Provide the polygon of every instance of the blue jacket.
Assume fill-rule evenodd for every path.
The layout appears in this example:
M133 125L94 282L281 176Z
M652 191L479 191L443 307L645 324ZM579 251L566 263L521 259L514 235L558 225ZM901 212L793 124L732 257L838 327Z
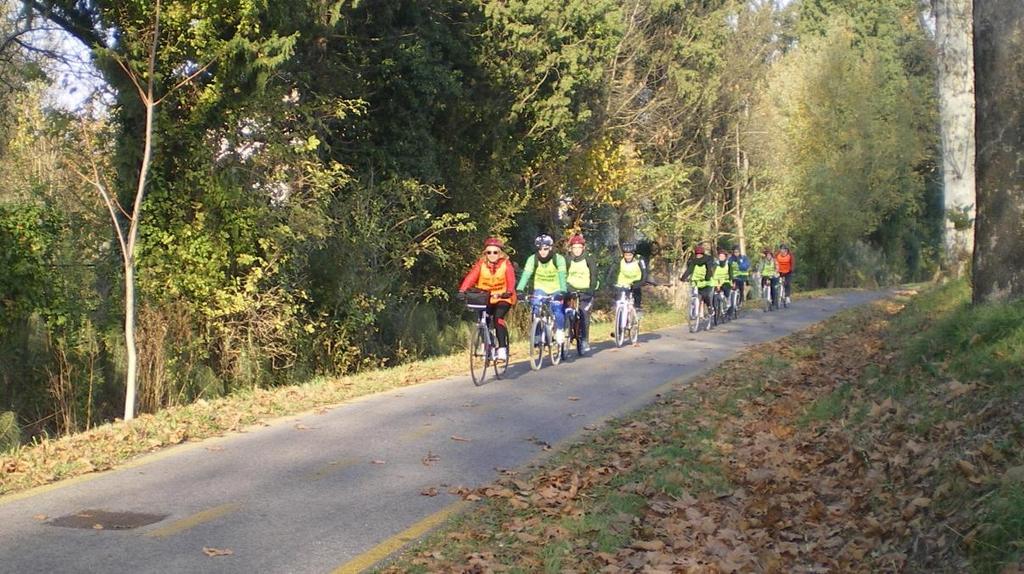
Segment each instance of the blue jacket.
M738 271L743 274L749 273L751 267L749 258L743 254L739 256L730 256L729 261L730 267L733 267L734 271Z

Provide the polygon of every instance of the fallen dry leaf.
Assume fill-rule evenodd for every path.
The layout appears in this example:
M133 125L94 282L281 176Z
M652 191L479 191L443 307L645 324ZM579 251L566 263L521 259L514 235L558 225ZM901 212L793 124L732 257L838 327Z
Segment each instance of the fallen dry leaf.
M422 464L426 466L430 466L440 460L440 457L430 451L421 459Z
M972 391L976 388L976 384L964 384L954 380L946 385L947 393L947 397L950 399L954 399L964 395Z
M209 557L228 556L233 555L233 550L224 548L225 549L204 546L202 551L205 555Z
M642 541L634 542L631 546L636 549L648 551L658 551L664 549L666 545L663 541L659 540L651 540L649 541Z
M428 487L421 490L420 494L426 496L432 497L438 495L438 489L435 487Z
M385 460L376 459L371 461L371 464L379 465L383 465L387 463L386 462Z
M44 521L48 519L48 516L44 514L38 514L33 516L34 519L38 521Z
M456 435L452 435L450 438L454 441L463 442L470 442L473 440L468 438L467 438Z

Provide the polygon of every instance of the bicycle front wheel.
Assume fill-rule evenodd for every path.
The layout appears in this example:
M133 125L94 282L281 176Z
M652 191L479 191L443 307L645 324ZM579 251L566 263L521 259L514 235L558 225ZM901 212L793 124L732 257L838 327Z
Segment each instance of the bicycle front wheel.
M545 347L544 334L544 324L538 317L532 321L530 332L530 341L531 345L530 360L532 370L539 370L543 362L543 355Z
M621 347L624 342L625 332L625 324L626 318L624 310L620 305L616 308L614 328L614 339L617 347Z
M469 353L471 377L476 386L480 386L485 381L488 364L488 359L487 355L490 351L487 346L485 334L482 328L478 326L472 332Z
M691 297L688 312L689 332L694 333L700 329L700 315L699 311L700 303L699 297Z

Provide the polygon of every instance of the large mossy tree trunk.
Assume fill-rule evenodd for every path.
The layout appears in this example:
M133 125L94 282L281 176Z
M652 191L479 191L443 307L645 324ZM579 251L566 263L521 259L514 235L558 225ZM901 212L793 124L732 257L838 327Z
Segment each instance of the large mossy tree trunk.
M1024 57L1024 3L1020 0L976 0L974 4L974 42L977 113L976 127L977 145L977 216L973 263L973 299L975 303L1014 300L1024 297Z

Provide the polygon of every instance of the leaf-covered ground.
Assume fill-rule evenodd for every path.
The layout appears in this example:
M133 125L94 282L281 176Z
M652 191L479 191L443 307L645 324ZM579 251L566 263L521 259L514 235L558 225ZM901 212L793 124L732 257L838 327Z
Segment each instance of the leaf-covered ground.
M619 421L533 473L511 474L481 489L453 488L450 493L487 501L382 569L386 572L960 572L1020 573L1024 538L1024 395L1024 305L970 309L965 285L955 283L914 297L912 292L844 314L804 332L760 346L630 418Z

